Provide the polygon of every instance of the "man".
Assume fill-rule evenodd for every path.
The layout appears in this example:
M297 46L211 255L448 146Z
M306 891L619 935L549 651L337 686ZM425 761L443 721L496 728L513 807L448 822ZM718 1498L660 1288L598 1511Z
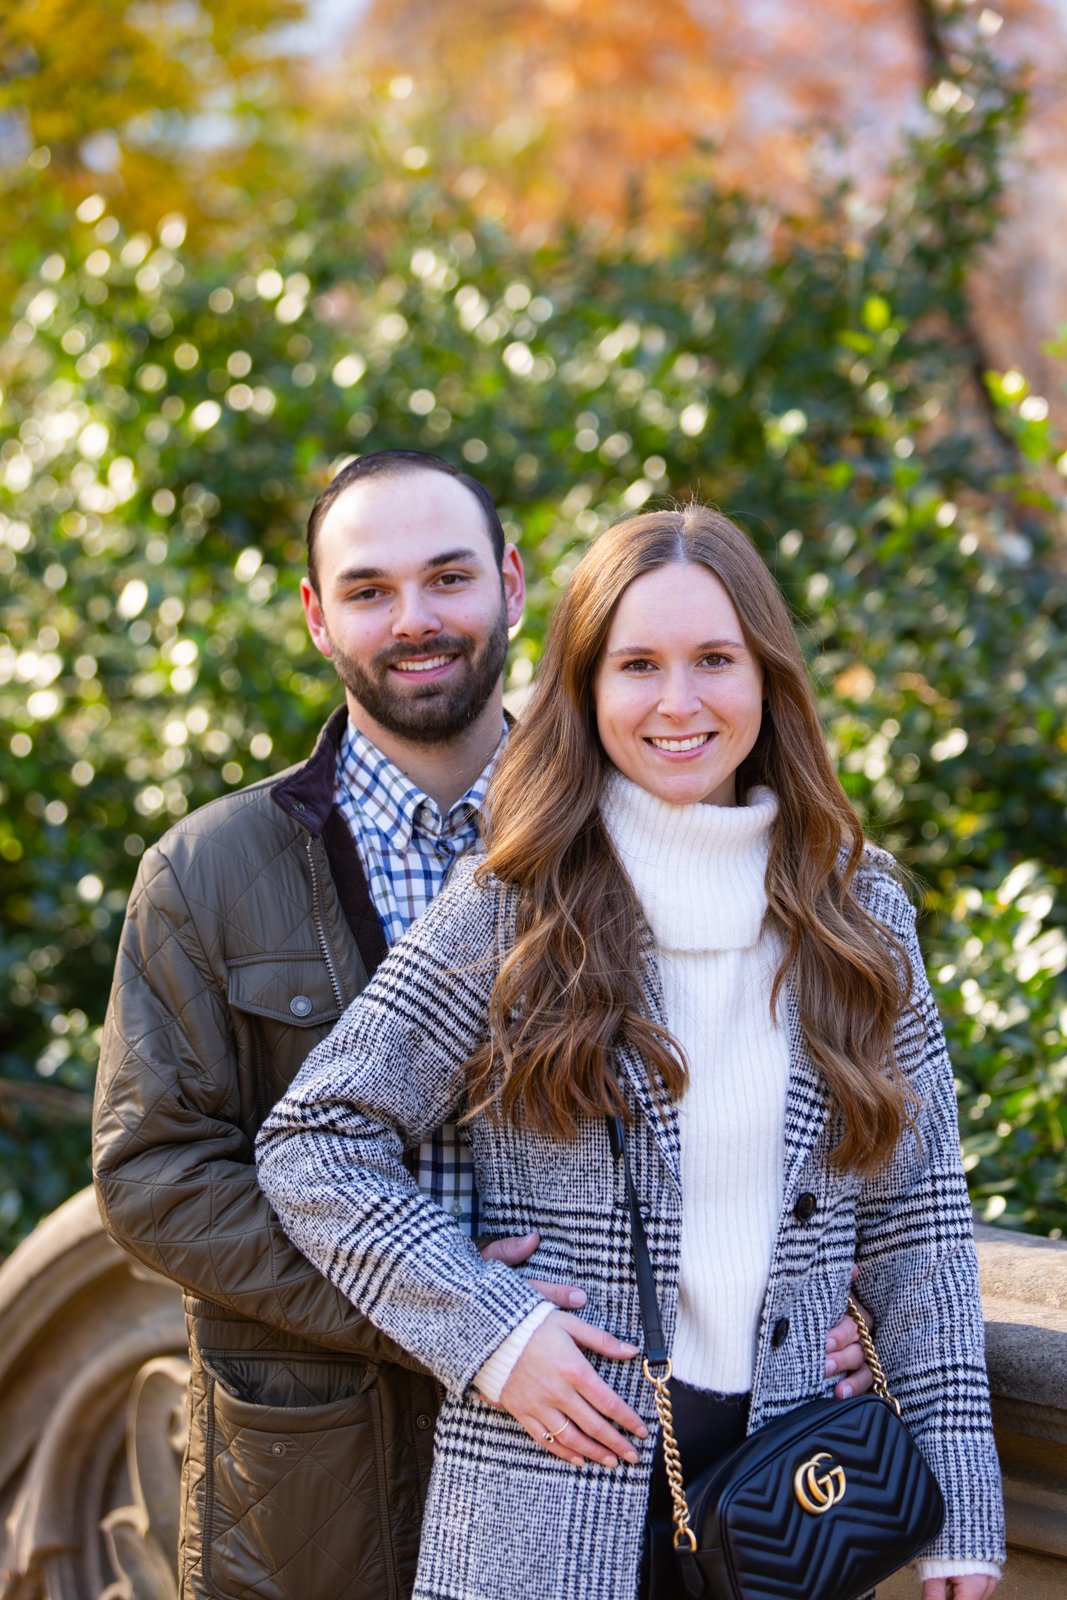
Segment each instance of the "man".
M440 888L454 859L473 845L490 766L504 735L502 679L509 628L519 620L524 594L523 568L485 488L434 456L387 450L351 462L318 498L308 523L308 574L301 591L312 641L333 662L346 694L305 764L204 807L174 827L143 858L123 934L102 1048L95 1118L95 1170L102 1215L115 1239L184 1289L191 1349L190 1436L183 1469L181 1600L251 1593L278 1600L388 1600L411 1593L439 1393L434 1381L360 1315L291 1247L256 1184L252 1141L262 1119L401 933ZM416 1180L474 1234L478 1208L464 1142L447 1127L412 1157ZM843 1347L829 1358L860 1388L870 1381L846 1323L830 1337ZM518 1265L537 1245L532 1238L487 1247ZM583 1305L582 1290L542 1287L559 1305Z

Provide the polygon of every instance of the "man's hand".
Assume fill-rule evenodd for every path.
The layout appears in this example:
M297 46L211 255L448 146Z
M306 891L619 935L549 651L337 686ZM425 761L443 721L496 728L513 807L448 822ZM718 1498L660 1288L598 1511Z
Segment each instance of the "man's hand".
M976 1574L957 1578L947 1578L928 1579L922 1584L922 1600L988 1600L997 1586L999 1580L987 1575Z
M873 1386L873 1376L865 1358L854 1319L847 1313L829 1332L826 1342L826 1360L824 1370L828 1377L840 1372L845 1375L834 1387L835 1398L847 1399L867 1391ZM864 1307L864 1320L869 1330L873 1320ZM853 1283L858 1275L858 1267L853 1266L852 1277Z
M536 1231L523 1236L494 1240L479 1250L484 1261L496 1260L513 1267L521 1266L528 1260L539 1246L540 1238ZM574 1286L565 1286L531 1279L530 1286L544 1298L561 1309L572 1310L580 1308L586 1304L587 1296L583 1290Z

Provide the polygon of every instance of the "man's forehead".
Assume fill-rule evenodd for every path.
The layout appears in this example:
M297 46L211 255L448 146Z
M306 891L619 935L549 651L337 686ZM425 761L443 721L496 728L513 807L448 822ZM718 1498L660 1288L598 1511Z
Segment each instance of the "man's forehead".
M465 485L443 473L414 470L356 481L341 494L328 511L320 528L320 540L333 558L347 562L358 551L374 552L375 563L407 562L414 555L420 564L430 558L434 546L440 545L442 551L462 545L493 555L492 542L482 505Z

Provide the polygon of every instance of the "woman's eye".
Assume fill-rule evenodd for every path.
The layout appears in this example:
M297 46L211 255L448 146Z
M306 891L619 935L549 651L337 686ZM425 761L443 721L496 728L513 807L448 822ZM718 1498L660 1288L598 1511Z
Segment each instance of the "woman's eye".
M713 652L701 659L703 664L708 666L717 667L728 664L731 659L717 652Z
M636 673L642 673L653 669L653 664L645 658L635 658L624 663L622 669L625 672Z

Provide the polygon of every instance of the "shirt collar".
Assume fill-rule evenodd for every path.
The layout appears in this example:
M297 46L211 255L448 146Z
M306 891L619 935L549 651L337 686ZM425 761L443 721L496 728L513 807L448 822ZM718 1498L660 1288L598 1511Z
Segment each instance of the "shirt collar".
M409 848L415 829L432 835L456 831L476 815L481 815L492 771L507 739L507 725L503 723L500 739L484 769L443 819L436 802L417 787L349 720L338 753L337 783L363 811L369 822L381 832L390 836L399 848Z

